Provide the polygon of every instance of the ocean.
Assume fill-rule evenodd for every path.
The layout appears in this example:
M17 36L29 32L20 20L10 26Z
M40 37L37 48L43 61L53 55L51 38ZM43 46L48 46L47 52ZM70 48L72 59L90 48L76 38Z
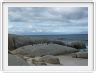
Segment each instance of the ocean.
M41 38L46 39L55 40L59 40L63 41L67 43L68 42L77 41L81 41L85 43L87 47L88 45L88 34L68 34L64 35L29 35L28 38L29 36L35 39L38 38L36 39L40 38L43 39Z

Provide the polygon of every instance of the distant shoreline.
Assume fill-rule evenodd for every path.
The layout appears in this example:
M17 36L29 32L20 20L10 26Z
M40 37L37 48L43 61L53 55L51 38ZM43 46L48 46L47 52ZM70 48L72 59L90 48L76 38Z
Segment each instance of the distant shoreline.
M27 36L48 36L55 35L53 36L58 35L56 36L61 35L89 35L87 34L36 34L38 35L34 34L29 35L31 34L15 34L7 33L10 35L20 35L24 36L22 35Z

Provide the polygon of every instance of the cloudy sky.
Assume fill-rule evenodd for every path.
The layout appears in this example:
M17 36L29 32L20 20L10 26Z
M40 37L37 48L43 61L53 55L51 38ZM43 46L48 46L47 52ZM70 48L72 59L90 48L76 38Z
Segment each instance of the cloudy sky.
M87 34L88 30L88 8L86 7L9 7L8 10L8 31L10 34L14 34L31 35L35 35L52 34Z

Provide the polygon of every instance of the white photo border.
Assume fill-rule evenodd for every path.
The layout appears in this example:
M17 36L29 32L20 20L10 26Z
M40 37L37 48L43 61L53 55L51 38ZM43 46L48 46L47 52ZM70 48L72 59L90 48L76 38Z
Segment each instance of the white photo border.
M7 72L6 70L4 73L36 73L36 72L13 72L12 70L11 72ZM89 72L63 72L63 73L92 73L92 71ZM62 72L44 72L44 73L62 73ZM39 73L42 73L42 72L39 72ZM37 72L38 73L38 72Z
M84 3L86 2L82 3L78 2L72 3L74 2L70 3L72 2L65 2L67 3L61 2L55 3L55 2L53 3L49 2L45 2L39 3L33 2L29 3L31 2L23 3L15 2L17 3L13 2L15 3L11 2L13 3L9 2L3 2L2 8L3 10L2 9L3 13L2 11L3 15L3 19L2 17L3 21L3 29L2 27L3 31L3 37L2 35L3 39L3 70L8 71L26 71L41 72L39 71L44 72L51 72L49 71L53 72L51 71L56 72L60 72L69 71L67 72L72 71L92 71L93 69L93 50L94 46L93 42L94 38L93 37L94 33L93 35L94 25L93 26L94 22L94 20L93 22L94 18L93 13L94 12L93 8L94 10L93 6L94 8L93 2L88 2ZM88 7L88 66L8 66L8 7Z
M94 2L94 69L96 72L96 16L95 18L96 14L96 2Z
M93 0L3 0L3 2L93 2Z
M0 70L2 70L2 3L0 3L0 16L1 14L0 19Z

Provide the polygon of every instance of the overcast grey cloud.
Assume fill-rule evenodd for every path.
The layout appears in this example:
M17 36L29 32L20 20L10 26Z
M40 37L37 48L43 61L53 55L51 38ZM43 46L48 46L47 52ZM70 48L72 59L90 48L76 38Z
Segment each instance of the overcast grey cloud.
M12 33L17 34L49 34L54 33L55 35L55 33L59 34L57 33L64 34L87 34L88 30L88 8L86 7L9 7L8 10L8 32L12 34Z

